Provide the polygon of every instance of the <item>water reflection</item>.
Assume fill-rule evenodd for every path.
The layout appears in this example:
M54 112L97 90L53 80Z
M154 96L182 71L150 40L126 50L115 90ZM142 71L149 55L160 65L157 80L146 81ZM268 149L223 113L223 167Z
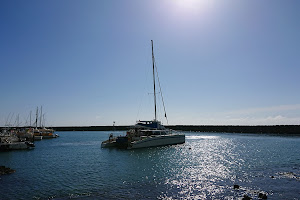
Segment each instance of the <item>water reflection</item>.
M192 140L205 139L216 139L220 137L221 136L215 136L201 135L194 135L192 136L186 136L187 141L188 140Z
M135 189L130 192L145 198L153 198L154 194L156 198L165 199L235 199L242 198L244 194L257 198L257 194L261 192L272 195L270 172L274 175L273 181L278 176L273 172L274 166L285 166L282 158L278 159L280 152L273 146L281 143L277 139L249 136L223 135L201 135L191 134L186 136L186 143L181 145L135 150L130 152L130 159L127 159L128 170L135 168L134 173L127 178L126 187ZM232 188L234 184L242 185L237 191ZM280 146L284 147L283 152L287 149L285 141ZM144 190L151 191L151 193L143 193ZM278 188L278 182L272 182ZM285 160L291 160L293 154L289 153L291 158ZM271 195L267 199L272 199ZM270 166L271 170L267 168Z
M108 132L101 133L93 132L73 132L71 133L60 133L60 138L56 140L48 140L37 142L35 150L31 151L1 152L0 159L0 164L14 168L17 172L9 176L1 176L0 183L1 199L30 199L34 198L39 199L68 199L72 198L85 199L215 199L241 199L246 194L258 200L258 192L267 193L269 199L297 199L299 192L300 162L299 158L300 144L299 138L284 138L280 137L231 134L203 133L186 133L186 144L133 150L105 149L100 148L101 141L107 139ZM234 183L242 186L237 190L233 190ZM47 186L51 185L51 191Z
M217 197L221 198L221 196L224 192L224 190L231 186L235 181L236 177L235 173L245 161L239 157L235 150L237 145L229 138L222 138L218 136L207 136L203 135L195 136L186 136L187 141L184 147L177 147L177 153L173 154L173 158L169 160L172 161L171 168L172 173L165 179L165 184L169 186L173 192L177 193L176 198L189 197L187 198L201 199ZM166 193L160 198L174 197L174 193L170 196Z

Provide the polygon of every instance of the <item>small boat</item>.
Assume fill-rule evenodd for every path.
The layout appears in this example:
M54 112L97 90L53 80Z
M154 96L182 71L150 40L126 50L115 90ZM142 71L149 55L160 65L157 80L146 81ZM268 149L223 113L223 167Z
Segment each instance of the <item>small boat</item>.
M117 137L114 137L112 133L111 133L108 140L104 141L101 143L101 147L104 148L116 147L116 141Z
M43 136L43 139L47 139L56 138L58 137L58 134L54 134L54 130L53 129L43 128L41 129L39 129L40 135Z
M0 143L0 149L1 151L12 150L22 150L34 148L36 146L31 142L26 141L24 142L20 142L4 143Z
M153 69L154 101L154 111L155 113L154 120L148 121L139 121L127 132L126 136L120 136L115 138L113 137L106 141L102 142L101 147L114 147L131 149L162 146L169 145L180 144L185 143L185 134L180 134L164 127L161 122L157 120L156 103L156 99L155 74L157 74L156 70L153 48L153 42L151 39L152 49L152 57ZM166 118L166 112L165 115ZM160 92L161 94L161 89ZM163 105L164 107L164 102Z
M18 128L20 129L16 129L14 132L19 139L20 137L20 140L24 140L33 142L34 140L34 135L32 130L34 129L30 128Z
M34 128L34 139L36 140L47 139L56 138L60 136L58 134L54 134L54 130L53 129L43 128L39 128L41 129L36 128L35 130Z
M1 134L0 137L0 151L17 150L30 149L35 147L35 146L32 142L20 140L17 136L9 134L7 136L7 134L5 135Z
M34 135L34 140L37 141L38 140L42 140L43 138L43 136L41 135Z
M42 113L42 107L41 105L40 114L40 118L39 115L39 111L37 106L36 114L35 125L35 129L33 131L33 135L35 140L47 139L56 138L60 136L58 134L54 134L55 131L51 128L47 128L46 129L45 124L42 123L42 116L44 119L44 115ZM38 120L40 120L40 124L38 128Z

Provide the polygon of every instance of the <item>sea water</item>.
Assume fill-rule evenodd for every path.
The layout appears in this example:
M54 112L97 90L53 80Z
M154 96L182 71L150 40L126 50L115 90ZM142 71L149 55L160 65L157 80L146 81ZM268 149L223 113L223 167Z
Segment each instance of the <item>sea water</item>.
M36 147L32 150L26 150L6 152L0 152L0 164L16 170L14 174L0 176L0 199L131 199L241 199L245 194L257 200L259 192L267 195L268 199L300 199L300 137L294 136L290 137L266 135L226 133L186 133L186 143L184 144L152 148L131 150L111 149L104 149L100 147L101 141L106 140L111 132L58 132L59 138L44 140L35 142ZM124 132L114 132L114 135L124 134ZM233 185L240 185L239 189L234 189Z

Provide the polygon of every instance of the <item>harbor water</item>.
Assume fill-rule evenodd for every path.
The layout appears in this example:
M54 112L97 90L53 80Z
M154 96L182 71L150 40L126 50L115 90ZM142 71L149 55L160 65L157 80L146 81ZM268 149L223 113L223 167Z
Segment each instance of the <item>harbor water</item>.
M245 194L257 200L259 193L266 194L268 199L300 199L300 137L294 136L287 137L283 136L268 135L225 133L186 133L186 144L134 150L108 149L100 149L101 141L106 140L111 132L100 132L59 132L60 138L39 141L35 141L35 149L6 152L0 152L0 164L16 170L14 174L0 176L0 199L88 199L241 199ZM124 134L124 132L114 132L114 135ZM239 189L234 189L234 185L238 185Z

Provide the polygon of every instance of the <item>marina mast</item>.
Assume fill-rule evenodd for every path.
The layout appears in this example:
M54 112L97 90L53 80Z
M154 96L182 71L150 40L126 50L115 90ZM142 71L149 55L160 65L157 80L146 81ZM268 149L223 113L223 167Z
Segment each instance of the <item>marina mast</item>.
M36 113L36 118L35 123L36 127L35 127L37 130L38 122L38 108L37 106Z

